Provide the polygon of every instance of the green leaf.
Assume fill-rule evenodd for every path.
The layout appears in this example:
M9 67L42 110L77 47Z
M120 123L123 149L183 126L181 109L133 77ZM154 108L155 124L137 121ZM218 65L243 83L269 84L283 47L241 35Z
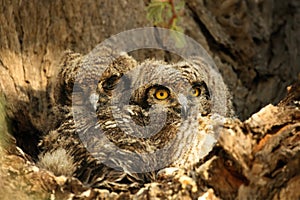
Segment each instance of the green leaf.
M185 2L186 1L182 0L177 4L175 6L175 11L178 12L183 10L185 6Z
M170 4L168 4L167 8L165 10L165 15L167 20L168 20L172 17L173 13L172 12L172 8Z
M179 12L183 11L185 5L185 1L184 0L180 0L174 7L175 13L173 13L172 6L169 1L156 0L152 0L146 9L147 11L147 19L155 25L161 26L163 27L167 27L173 30L180 32L184 32L183 28L178 25L179 19L180 21L180 14L179 16L177 12ZM186 43L184 38L182 34L180 34L172 33L172 36L175 41L176 47L181 48L179 47L183 47ZM169 25L171 18L172 20L172 24L170 24ZM173 19L172 18L173 16L177 16Z
M166 7L167 6L169 5L168 2L164 2L154 1L148 5L146 9L147 11L147 19L150 21L155 25L156 25L163 22L163 14Z

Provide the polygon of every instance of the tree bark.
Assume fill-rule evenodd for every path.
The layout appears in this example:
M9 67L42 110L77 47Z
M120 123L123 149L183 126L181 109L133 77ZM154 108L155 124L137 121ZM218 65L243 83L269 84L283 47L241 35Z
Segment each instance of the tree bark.
M37 144L41 136L56 126L49 86L58 72L59 62L65 50L70 49L75 52L86 54L105 39L122 31L152 25L147 21L145 7L150 1L135 1L123 0L119 1L103 0L44 1L34 0L30 1L2 0L0 16L0 88L6 102L6 113L11 122L12 133L18 146L35 161L38 153ZM241 0L210 1L204 0L187 0L181 24L187 35L193 38L203 46L214 59L233 95L235 108L240 119L244 120L264 106L270 103L276 104L285 96L286 87L298 79L300 71L300 38L300 2L296 0L279 1ZM187 191L181 190L182 194L194 198L199 194L229 198L286 199L300 196L297 188L300 184L299 165L299 110L285 106L291 100L285 99L278 107L268 106L244 122L232 121L225 127L224 134L235 133L229 138L220 138L220 146L209 160L210 165L202 165L214 178L207 178L204 172L197 172L196 185L201 188L213 188L213 190L200 189L194 195L188 183ZM46 175L51 183L45 191L56 190L63 190L62 187L67 187L76 180L59 180L51 175ZM135 197L159 194L157 187L168 189L163 179L162 183L150 184ZM172 192L176 191L176 187L182 188L181 175L174 176ZM29 159L19 153L15 153L19 159L21 168L27 170L28 166L22 163ZM28 180L33 177L41 177L49 172L29 172ZM115 195L99 190L91 190L91 195ZM216 177L225 173L228 178L219 184ZM142 53L138 55L140 59L150 56ZM87 190L78 185L78 190L82 192ZM289 98L299 102L297 95ZM130 194L117 194L125 197ZM238 143L242 140L243 144Z

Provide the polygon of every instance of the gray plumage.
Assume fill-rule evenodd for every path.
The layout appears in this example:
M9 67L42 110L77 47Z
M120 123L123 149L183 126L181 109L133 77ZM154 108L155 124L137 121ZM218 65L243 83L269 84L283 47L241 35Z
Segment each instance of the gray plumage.
M149 60L139 63L126 54L114 55L109 51L105 57L101 56L90 58L69 52L61 64L62 68L57 78L54 96L56 104L64 113L61 125L44 137L40 144L41 152L40 163L44 163L45 155L63 149L69 160L73 161L70 169L72 175L77 177L84 183L93 187L107 188L113 190L125 190L137 188L141 184L154 180L156 171L166 166L185 167L190 167L201 159L207 152L207 145L213 146L215 134L210 125L217 124L223 117L214 117L215 112L225 116L233 116L231 98L226 87L218 83L212 78L207 65L201 58L196 58L171 64L161 61ZM60 172L55 171L60 176Z

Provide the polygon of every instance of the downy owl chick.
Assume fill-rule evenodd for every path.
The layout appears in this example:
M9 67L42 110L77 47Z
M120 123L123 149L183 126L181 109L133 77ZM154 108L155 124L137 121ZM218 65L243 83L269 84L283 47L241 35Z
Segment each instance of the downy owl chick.
M139 184L155 179L155 172L167 166L184 167L189 167L198 162L209 150L207 146L213 146L215 139L214 133L209 124L203 128L203 118L213 119L212 114L216 113L225 116L233 116L231 98L225 85L221 83L220 77L210 71L210 67L203 59L194 57L180 62L170 64L162 61L149 60L139 63L126 54L90 60L78 54L68 53L62 64L62 69L57 82L55 96L58 105L66 112L60 127L46 135L40 144L42 151L39 162L42 167L49 168L49 155L55 155L56 150L63 152L70 162L69 167L72 174L88 185L119 190L138 187ZM55 169L56 174L61 175L60 170ZM44 154L48 158L46 163Z

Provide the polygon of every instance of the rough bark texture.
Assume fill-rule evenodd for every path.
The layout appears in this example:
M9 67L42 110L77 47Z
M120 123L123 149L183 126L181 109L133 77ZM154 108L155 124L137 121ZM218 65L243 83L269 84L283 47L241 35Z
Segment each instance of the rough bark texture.
M58 64L64 51L68 49L84 54L90 51L99 43L110 36L125 30L151 25L146 19L145 7L150 1L135 1L123 0L119 1L103 0L44 1L35 0L31 1L1 0L0 5L0 87L7 103L7 114L11 121L13 135L18 146L34 159L38 153L37 144L40 136L55 127L47 86L56 75ZM265 105L278 102L284 97L286 87L298 78L300 70L300 38L300 2L296 0L279 1L239 0L212 1L208 0L187 0L182 26L187 34L203 45L214 59L232 92L237 113L241 119L245 119ZM201 195L207 195L213 199L216 195L223 198L292 199L299 198L300 173L299 132L299 109L285 106L289 100L285 99L278 107L268 106L244 122L236 121L229 122L224 131L226 138L220 137L220 147L216 148L212 157L202 164L198 172L183 172L187 177L179 173L158 183L149 184L135 196L141 197L180 195L195 198ZM100 195L110 195L121 198L130 194L112 194L107 191L95 190L81 194L88 190L74 180L60 179L46 172L42 172L16 150L3 163L16 163L16 167L6 167L2 174L25 174L25 181L39 180L46 192L36 192L48 197L50 191L72 193L79 196ZM192 192L193 186L196 181L197 192ZM289 98L299 100L299 92L298 95ZM174 184L168 185L168 180Z

